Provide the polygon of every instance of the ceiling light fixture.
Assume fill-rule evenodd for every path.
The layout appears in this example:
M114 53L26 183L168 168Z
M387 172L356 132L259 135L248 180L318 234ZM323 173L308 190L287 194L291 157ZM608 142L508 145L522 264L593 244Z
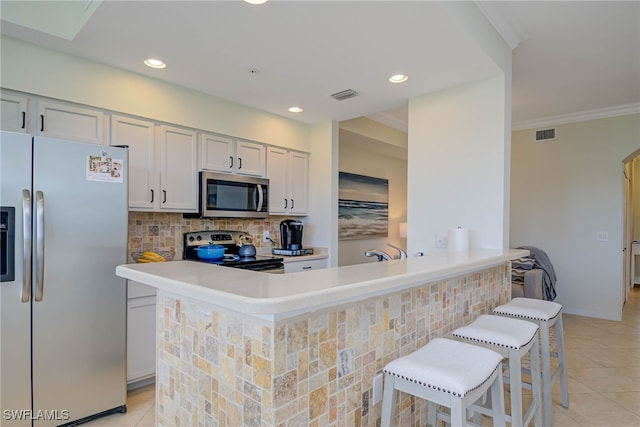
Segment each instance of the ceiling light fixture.
M247 3L254 5L258 5L266 3L269 0L243 0Z
M289 108L288 111L294 113L299 113L303 112L303 109L300 107L294 106Z
M161 69L166 68L166 64L162 61L157 59L149 58L148 58L144 60L144 64L152 68Z
M403 74L398 74L390 77L389 80L392 83L400 83L404 82L408 80L408 76L407 76Z

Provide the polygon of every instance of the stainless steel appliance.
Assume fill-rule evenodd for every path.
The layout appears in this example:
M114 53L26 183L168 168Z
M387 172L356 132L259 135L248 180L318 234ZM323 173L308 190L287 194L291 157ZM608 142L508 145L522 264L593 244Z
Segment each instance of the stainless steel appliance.
M212 230L214 231L202 231L185 233L183 237L183 259L212 263L227 267L239 268L270 273L284 273L284 266L282 258L269 255L239 256L242 246L238 246L245 240L245 236L249 236L246 232L239 231ZM206 245L211 242L226 247L224 259L211 261L199 259L195 249L199 246Z
M199 214L184 214L185 217L229 217L252 218L264 218L269 215L268 206L268 179L250 177L203 171L199 173Z
M288 220L283 220L280 224L281 249L284 249L294 251L302 249L302 240L303 226L302 222L296 220L290 219L286 219Z
M127 260L127 149L58 140L2 131L0 135L0 203L2 210L3 275L0 285L0 325L2 341L0 364L1 426L58 426L106 413L126 411L126 282L115 275L115 267Z

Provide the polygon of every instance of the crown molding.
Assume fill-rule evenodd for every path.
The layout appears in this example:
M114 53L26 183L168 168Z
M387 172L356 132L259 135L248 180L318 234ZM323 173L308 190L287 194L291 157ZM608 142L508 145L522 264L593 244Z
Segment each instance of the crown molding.
M512 123L512 131L538 128L598 119L635 114L640 114L640 103L631 103L618 106L597 109L574 113L564 114L552 116L547 116L535 119L525 120Z
M366 116L368 118L382 124L401 131L408 134L408 124L405 120L400 120L386 113L382 112L383 113L378 113Z
M475 1L476 5L512 50L516 48L521 42L528 40L529 36L523 25L510 10L507 2L504 3L480 1Z

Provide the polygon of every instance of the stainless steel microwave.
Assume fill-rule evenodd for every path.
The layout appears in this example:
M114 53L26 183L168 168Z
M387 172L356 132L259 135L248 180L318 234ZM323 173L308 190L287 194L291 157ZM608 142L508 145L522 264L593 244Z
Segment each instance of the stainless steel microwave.
M206 171L200 171L199 176L199 216L204 218L223 217L256 218L264 218L269 215L268 206L268 189L269 183L268 179L218 173Z

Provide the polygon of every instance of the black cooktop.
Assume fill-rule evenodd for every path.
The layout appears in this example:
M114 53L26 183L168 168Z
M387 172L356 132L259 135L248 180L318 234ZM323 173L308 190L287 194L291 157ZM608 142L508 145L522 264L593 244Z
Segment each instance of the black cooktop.
M183 259L210 263L230 267L246 269L256 271L263 271L283 268L283 258L267 255L259 255L251 257L239 257L238 254L239 247L237 243L243 235L249 234L241 231L211 230L213 231L202 231L185 233L183 237ZM209 244L211 241L215 244L224 246L227 250L225 252L225 257L221 260L204 260L199 258L195 249L200 246Z

